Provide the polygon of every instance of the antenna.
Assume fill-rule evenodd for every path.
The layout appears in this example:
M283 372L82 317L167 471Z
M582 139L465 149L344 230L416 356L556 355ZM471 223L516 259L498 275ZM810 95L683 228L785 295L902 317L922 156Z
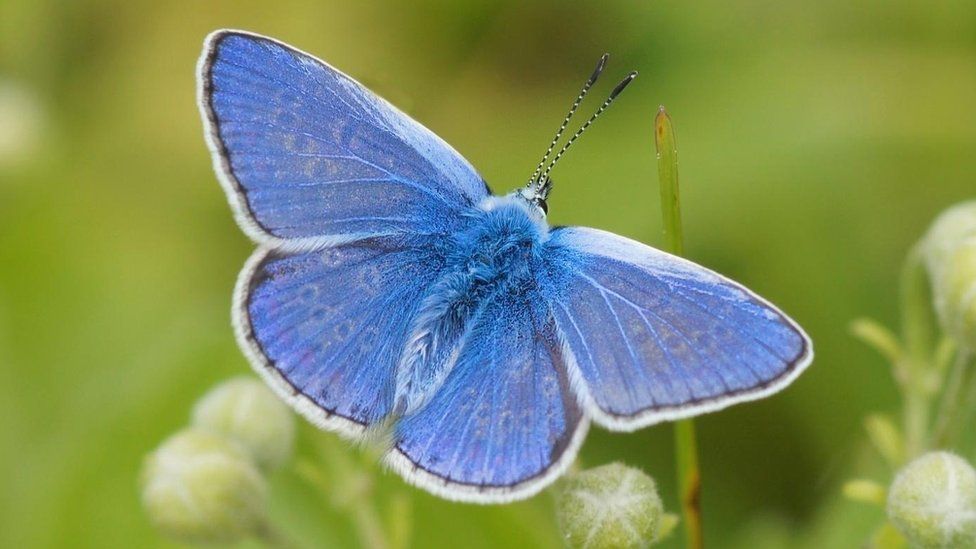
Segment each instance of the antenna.
M597 80L604 68L610 55L606 53L601 56L593 72L580 91L546 151L539 164L528 181L529 186L538 181L537 178L542 171L543 166L566 128L571 118L577 110L588 91Z
M548 180L548 175L559 160L563 155L571 146L598 117L612 104L615 99L638 75L637 71L632 71L613 89L609 96L595 113L574 133L563 147L562 147L539 177L539 180L544 181Z

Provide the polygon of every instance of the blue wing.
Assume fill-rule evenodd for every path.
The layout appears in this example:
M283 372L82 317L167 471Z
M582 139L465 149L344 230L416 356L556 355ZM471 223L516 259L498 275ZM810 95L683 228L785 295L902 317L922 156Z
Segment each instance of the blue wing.
M409 322L419 305L421 295L441 270L439 260L427 252L428 247L387 237L368 239L316 251L287 255L259 248L241 274L235 296L235 323L239 341L260 374L287 401L314 423L351 436L361 434L364 428L389 414L393 396L393 374L407 336Z
M547 248L548 265L541 277L569 364L571 378L594 421L614 430L631 430L665 420L670 420L719 409L736 402L754 399L781 389L796 377L813 358L810 340L802 330L779 310L745 288L702 267L628 239L604 231L582 228L562 228L553 230Z
M570 388L551 317L534 295L518 295L513 292L488 302L475 319L451 373L431 401L417 412L402 419L396 427L394 448L388 458L391 465L410 481L446 498L484 503L509 501L530 496L545 487L571 463L584 437L588 424Z
M370 236L394 234L446 234L455 227L464 211L488 195L484 181L458 153L434 134L344 74L312 56L271 39L238 31L217 31L208 37L199 65L199 102L216 169L245 232L260 243L288 243L292 249L303 249Z

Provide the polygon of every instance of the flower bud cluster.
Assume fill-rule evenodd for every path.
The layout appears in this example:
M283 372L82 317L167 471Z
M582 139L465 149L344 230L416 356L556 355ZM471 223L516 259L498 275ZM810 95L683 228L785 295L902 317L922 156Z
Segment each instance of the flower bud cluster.
M283 465L291 455L295 428L291 412L259 381L246 378L236 378L220 384L199 400L193 410L191 426L173 435L146 457L141 476L141 491L143 505L150 519L160 532L177 540L193 543L232 543L250 536L260 535L267 527L267 511L268 485L265 475Z

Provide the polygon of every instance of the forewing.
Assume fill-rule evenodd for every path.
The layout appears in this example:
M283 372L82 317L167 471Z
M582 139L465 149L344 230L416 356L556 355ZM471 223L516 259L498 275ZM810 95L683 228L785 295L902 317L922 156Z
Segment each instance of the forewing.
M250 260L239 278L234 309L238 338L256 369L276 391L306 417L322 427L354 436L390 413L395 367L407 336L408 326L426 288L439 271L440 263L421 246L387 238L376 238L294 255L282 255L262 247Z
M454 149L416 122L349 77L315 57L271 39L239 31L218 31L207 37L198 70L200 107L217 171L243 229L258 242L285 244L296 250L376 235L445 233L455 227L462 212L489 194L481 177Z
M588 423L572 394L551 317L532 295L505 295L487 303L476 318L451 373L431 401L417 412L402 419L396 427L394 448L388 457L389 461L408 481L449 499L486 503L509 501L531 496L553 481L572 461L584 436Z
M702 267L631 240L607 232L583 228L562 228L554 230L547 245L547 264L542 281L569 363L573 384L594 420L614 430L631 430L665 420L670 420L715 410L737 402L759 398L782 388L795 378L812 359L812 344L799 326L772 305L740 285Z

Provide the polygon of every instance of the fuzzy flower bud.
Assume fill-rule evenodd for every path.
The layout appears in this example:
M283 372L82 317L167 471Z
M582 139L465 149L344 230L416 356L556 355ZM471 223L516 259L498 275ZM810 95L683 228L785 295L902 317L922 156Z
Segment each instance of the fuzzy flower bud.
M923 251L932 286L935 308L944 330L966 346L976 349L976 200L954 206L942 213L931 226L923 242Z
M897 529L915 546L926 548L953 548L976 547L976 471L962 458L948 452L931 452L920 457L908 464L896 477L890 489L887 504L888 516Z
M265 471L271 471L283 465L291 455L295 433L294 419L290 409L282 402L260 381L246 377L239 377L221 383L201 398L194 407L192 418L193 425L227 436L237 441L248 450L256 463Z
M245 451L236 443L222 436L200 429L190 428L173 435L145 459L141 479L142 501L149 518L162 533L177 540L193 543L231 543L263 531L266 525L266 504L268 489L264 479Z
M653 479L639 470L617 463L613 463L566 476L559 488L556 501L558 521L562 535L570 546L592 549L607 548L644 547L656 540L663 512L663 506Z

